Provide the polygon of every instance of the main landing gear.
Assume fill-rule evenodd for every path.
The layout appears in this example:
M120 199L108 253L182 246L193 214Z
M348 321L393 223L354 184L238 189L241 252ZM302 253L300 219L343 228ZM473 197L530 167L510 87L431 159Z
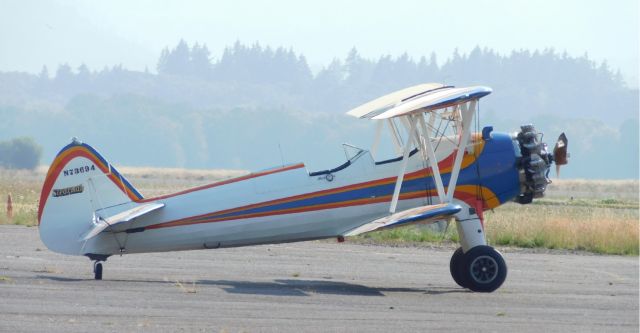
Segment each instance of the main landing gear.
M505 280L507 275L507 267L505 261L500 253L492 247L486 245L486 238L484 234L484 227L479 216L474 208L468 207L456 215L456 225L460 239L461 247L456 250L452 256L450 262L450 272L455 282L462 287L478 292L492 292L499 288Z
M461 247L456 250L451 258L450 265L450 272L455 282L462 287L478 292L492 292L499 288L505 280L507 275L507 266L500 252L489 246L484 245L480 245L471 249L465 254Z

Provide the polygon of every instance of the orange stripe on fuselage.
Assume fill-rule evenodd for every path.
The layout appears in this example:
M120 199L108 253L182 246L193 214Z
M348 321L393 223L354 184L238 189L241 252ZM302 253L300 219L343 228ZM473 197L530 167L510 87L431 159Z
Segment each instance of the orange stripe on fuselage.
M342 187L298 195L288 197L239 207L229 209L216 212L216 215L232 213L243 210L259 208L272 205L313 198L327 195L340 193L348 191L361 189L375 186L391 184L396 182L397 176L396 176L346 186ZM475 154L465 154L461 166L461 170L474 163L484 147L484 141L480 141L480 144L477 145ZM429 177L433 175L431 168L426 168L406 174L403 181L408 181L420 178ZM449 173L452 168L455 158L455 151L438 164L442 174ZM212 215L212 213L208 213L193 217L204 217L208 215ZM154 199L145 199L146 202Z
M145 229L154 229L189 225L207 223L219 222L242 219L299 213L322 210L364 205L390 201L392 195L387 195L374 198L366 198L350 200L334 203L318 204L305 207L300 207L284 209L266 212L252 213L229 217L214 218L203 220L198 220L199 216L195 216L183 219L158 224L145 227ZM424 197L426 191L414 191L416 192L403 193L399 198L403 200ZM220 215L220 212L210 213L204 215Z
M221 217L214 217L217 216L227 214L231 212L251 209L258 205L265 205L265 203L243 206L232 209L213 212L148 226L144 228L149 230L170 227L185 226L197 224L220 222L278 215L283 215L297 213L302 213L320 210L340 208L380 203L390 202L392 195L379 196L381 197L346 200L341 202L311 205L304 207L299 207L276 210L267 212L249 213L235 216ZM490 209L499 205L499 201L493 192L489 189L485 187L474 185L462 185L457 187L453 197L463 201L472 207L476 207L477 200L482 200L485 209ZM427 190L402 193L398 199L402 200L415 199L428 196L437 196L437 190ZM286 201L292 197L281 199ZM201 219L207 216L211 216L211 218ZM478 193L479 187L483 193Z

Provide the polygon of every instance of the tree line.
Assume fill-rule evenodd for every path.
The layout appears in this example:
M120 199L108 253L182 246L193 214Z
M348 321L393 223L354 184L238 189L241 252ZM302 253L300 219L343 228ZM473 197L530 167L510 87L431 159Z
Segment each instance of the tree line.
M627 88L620 72L609 67L606 62L596 63L586 55L576 57L550 49L540 50L516 50L507 55L500 54L491 49L476 47L468 53L455 52L448 58L441 62L435 53L415 59L405 53L396 57L388 55L375 59L364 58L354 47L343 59L335 59L314 74L304 56L290 49L265 47L257 43L246 45L238 42L228 47L218 56L212 56L206 45L197 43L191 46L181 39L176 46L162 50L157 63L157 73L130 71L120 65L93 71L83 64L74 69L69 64L61 64L52 76L45 66L38 76L22 73L0 72L0 83L7 88L0 91L0 103L14 105L34 99L63 104L76 95L89 93L100 95L131 93L200 107L275 106L309 111L343 112L363 102L394 90L424 82L439 82L458 86L480 84L492 86L497 93L486 99L488 108L494 112L515 109L520 112L537 115L548 114L610 119L612 114L619 117L616 124L630 117L636 117L638 91Z
M418 83L437 82L459 86L482 84L493 87L494 93L482 99L479 113L481 125L494 125L497 131L514 131L523 123L531 122L547 134L545 141L550 143L563 130L569 136L573 162L563 171L567 177L638 178L638 90L628 88L619 73L604 63L596 63L586 55L576 57L550 49L538 51L517 50L505 55L490 49L477 47L468 53L454 52L448 59L440 60L434 53L414 59L407 54L370 59L363 56L354 48L342 59L337 58L314 73L303 55L290 49L237 43L228 47L219 55L212 55L207 46L180 41L173 47L167 47L159 55L156 71L131 71L120 65L94 70L83 64L76 68L62 63L53 74L45 67L39 75L0 71L0 141L29 135L44 146L44 160L50 160L71 137L77 136L105 150L123 155L113 157L121 164L211 168L215 167L257 169L281 162L278 147L282 147L286 161L306 161L322 170L343 162L339 144L346 141L366 148L373 132L368 123L342 116L344 111L388 92ZM162 151L162 154L139 154L140 151ZM0 150L0 157L10 154Z
M35 169L39 164L42 153L42 147L36 143L34 139L30 137L20 137L5 141L0 141L0 167L12 169Z

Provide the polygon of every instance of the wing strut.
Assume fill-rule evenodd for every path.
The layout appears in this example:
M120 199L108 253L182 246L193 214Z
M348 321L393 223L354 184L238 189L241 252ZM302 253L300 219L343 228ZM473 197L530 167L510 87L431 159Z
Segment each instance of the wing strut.
M432 133L422 114L411 114L401 117L401 122L408 128L408 134L402 150L403 156L402 162L396 182L389 211L392 215L396 210L403 181L407 166L412 143L427 153L427 159L432 170L438 196L441 203L448 203L453 201L455 190L457 183L464 154L470 138L471 126L477 104L477 100L472 100L467 103L462 104L460 110L461 120L461 131L453 165L451 171L451 175L446 192L443 182L431 138Z
M402 147L401 140L395 125L392 119L387 119L387 123L392 133L392 137L394 140L394 146L396 150L397 153L402 153Z
M405 143L403 151L403 156L402 163L396 182L389 211L391 214L395 213L404 176L408 162L410 153L410 147L414 137L416 130L416 123L417 121L410 117L407 117L409 122L409 129L408 136Z
M477 102L477 100L471 100L470 102L462 105L461 116L462 114L462 132L460 136L460 140L456 154L454 164L452 168L451 177L448 186L446 202L452 202L461 166L463 156L469 141L472 120L474 115Z
M469 142L471 130L471 126L478 100L492 92L490 88L482 86L459 88L435 84L411 87L382 97L349 111L348 114L360 118L366 118L374 120L387 120L396 149L400 149L403 157L401 167L396 181L389 211L393 214L396 210L410 154L410 148L412 144L421 149L422 160L428 160L437 189L437 193L441 203L449 203L453 200L463 158ZM458 137L458 143L451 141L456 145L454 161L451 167L451 176L445 190L431 138L432 134L444 139L446 129L441 133L432 133L434 118L438 112L449 121L455 121L454 135ZM398 118L399 122L408 130L408 136L403 143L393 118ZM376 130L376 137L373 151L377 150L383 125L379 124ZM424 117L424 113L431 113L428 126Z
M428 155L428 160L432 170L434 178L439 199L441 203L445 203L445 195L444 188L438 164L433 146L431 140L431 134L430 130L426 125L424 118L421 114L418 118L423 132L423 137L422 139Z

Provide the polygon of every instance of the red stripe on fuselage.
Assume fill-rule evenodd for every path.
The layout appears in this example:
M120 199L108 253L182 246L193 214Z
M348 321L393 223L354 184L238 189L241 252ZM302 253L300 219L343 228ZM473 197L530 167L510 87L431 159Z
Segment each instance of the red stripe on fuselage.
M355 199L332 203L318 204L301 207L289 208L265 212L250 213L233 216L221 217L215 217L234 212L291 201L296 197L304 199L307 197L316 197L325 190L302 195L294 196L271 201L243 206L184 218L152 225L145 227L148 230L161 228L183 226L206 223L222 222L243 219L308 212L320 210L340 208L365 205L386 202L390 202L392 196L388 195L372 198ZM479 214L482 214L482 209L487 208L493 208L497 199L495 195L490 189L483 187L479 189L486 193L484 197L479 197L477 193L477 185L464 185L460 187L456 187L454 197L479 210ZM432 189L424 191L417 191L400 194L399 200L417 199L423 197L433 197L437 196L437 191ZM367 183L361 183L340 188L335 190L343 190L346 188L362 185ZM367 182L372 183L379 181Z

